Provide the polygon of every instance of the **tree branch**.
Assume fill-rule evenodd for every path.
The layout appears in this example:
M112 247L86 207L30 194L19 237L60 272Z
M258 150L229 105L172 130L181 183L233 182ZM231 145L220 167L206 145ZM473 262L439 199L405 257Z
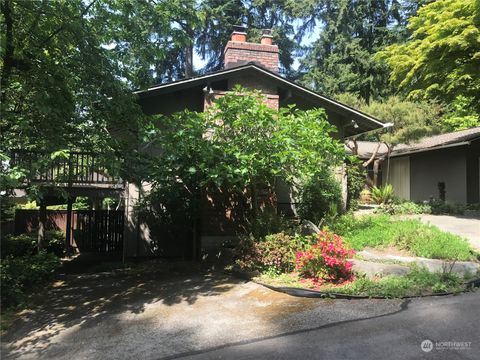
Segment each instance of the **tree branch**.
M61 26L56 30L49 35L39 46L39 48L43 48L49 41L63 30L64 30L66 22L64 22L62 26ZM97 0L93 0L81 13L79 18L81 18L87 13Z
M369 159L362 164L362 165L364 168L368 167L368 166L376 157L381 145L381 142L378 142L376 148Z

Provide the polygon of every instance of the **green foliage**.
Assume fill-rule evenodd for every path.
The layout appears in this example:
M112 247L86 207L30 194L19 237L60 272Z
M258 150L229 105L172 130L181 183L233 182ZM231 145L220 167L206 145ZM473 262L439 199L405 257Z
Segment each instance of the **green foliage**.
M393 123L392 127L378 137L370 137L369 140L374 141L382 141L392 146L402 143L408 143L413 142L425 136L433 135L442 130L440 123L441 116L444 110L442 105L434 101L419 101L405 100L398 96L391 96L385 99L371 101L368 104L360 98L352 94L336 94L337 99L349 105L359 109L383 121Z
M396 298L410 296L419 296L450 292L456 293L465 291L464 280L456 275L447 273L433 273L421 268L414 267L411 272L403 276L389 276L378 279L369 279L358 275L353 281L342 284L323 284L319 287L316 283L305 281L303 278L302 281L290 274L264 274L258 279L262 282L276 286L284 286L300 288L314 288L325 293L338 293L342 294L375 297L379 297Z
M295 224L283 216L276 213L275 209L266 208L266 209L258 211L254 218L246 219L247 223L244 230L245 233L250 234L257 239L264 239L267 235L272 234L284 232L293 233L295 232Z
M9 307L17 305L24 300L27 291L35 286L42 286L45 282L51 278L54 272L60 265L60 261L55 255L42 252L34 255L18 257L10 257L1 260L0 268L1 298L1 303L2 307Z
M469 204L465 205L463 204L446 202L441 200L434 200L429 202L429 205L431 209L432 214L439 215L437 214L458 215L464 215L466 211L471 211L480 212L480 203L473 204Z
M330 136L336 129L327 122L324 110L315 110L302 111L292 107L278 111L270 108L263 102L264 98L260 93L238 88L233 92L216 99L206 112L201 113L185 111L161 118L162 128L152 133L151 143L162 151L162 157L151 156L149 166L153 190L165 193L167 189L176 189L170 193L180 195L177 201L192 217L198 216L197 208L201 190L207 188L214 192L219 190L241 195L245 189L249 189L249 194L252 198L252 213L258 212L259 208L257 187L272 189L279 175L290 184L310 178L319 168L337 165L343 157L343 149L340 143Z
M310 238L282 232L281 233L271 234L262 239L257 239L252 236L242 236L235 249L236 264L241 268L247 270L259 270L266 273L275 274L285 273L293 271L295 267L295 255L297 251L302 251L310 246Z
M341 191L339 182L335 178L330 169L322 169L315 174L311 179L304 184L302 184L299 193L299 199L300 201L297 207L298 212L301 218L309 220L317 224L328 215L332 213L336 215L341 204Z
M377 247L394 246L411 252L417 256L440 259L455 260L468 260L473 258L472 251L467 241L456 235L444 232L433 226L424 224L417 220L393 220L385 215L383 216L365 216L357 219L352 216L344 216L339 219L337 223L330 227L333 231L344 237L345 241L351 245L355 250L360 250L366 247Z
M464 290L463 281L461 278L452 274L438 273L432 273L424 269L418 268L413 268L412 271L404 276L390 276L382 278L378 280L372 280L365 277L361 277L352 282L340 287L321 289L322 291L354 295L373 296L379 296L393 298L408 296L416 296L447 292L460 292Z
M384 204L378 209L378 212L387 214L392 215L405 215L424 214L428 214L432 213L432 209L429 204L417 203L409 201L403 201L405 202Z
M73 210L85 210L90 208L89 199L90 198L86 197L85 197L80 196L76 197L75 202L73 202L72 207ZM61 204L63 205L59 205L47 206L47 210L66 210L67 208L67 204Z
M373 201L377 204L385 204L389 203L393 201L394 195L393 186L390 184L388 184L382 187L378 187L374 186L371 191L371 197Z
M361 164L360 160L357 158L352 156L347 163L346 167L347 183L347 209L355 209L358 203L359 198L361 193L365 186L366 174L366 170Z
M104 46L106 39L103 33L108 22L111 30L114 23L101 16L97 11L99 7L108 5L115 9L115 1L101 2L85 2L77 0L64 2L49 2L4 0L1 5L2 21L1 53L2 77L0 126L2 137L0 152L2 159L13 150L19 150L38 152L39 158L28 164L12 167L6 162L1 165L1 190L14 188L28 173L30 164L34 170L55 162L69 150L91 151L99 153L98 162L105 163L110 174L117 175L121 168L129 168L132 164L130 157L137 145L138 128L142 126L144 119L129 86L125 83L121 64L115 62L110 53ZM112 137L112 130L121 130L122 136ZM121 153L123 161L117 161Z
M11 256L15 257L28 256L33 255L37 253L37 235L35 231L34 232L12 236L14 235L9 235L2 237L1 244L1 257L4 258ZM45 251L48 253L52 253L57 256L61 256L64 254L65 246L65 234L60 231L51 230L45 232Z
M402 38L402 29L404 12L398 1L378 1L360 2L347 0L324 2L301 1L297 4L299 13L312 22L306 21L303 26L307 27L318 21L322 29L302 64L301 69L306 72L302 81L306 84L325 94L330 95L346 92L353 92L368 102L372 99L385 96L394 91L388 85L388 70L384 65L374 61L373 54L386 46Z
M480 110L480 39L480 2L476 0L439 0L427 4L420 9L417 15L409 19L408 29L412 35L406 43L392 45L379 52L378 57L388 65L391 71L390 79L408 94L410 99L438 99L448 104L463 102L461 116L467 119L454 119L459 116L454 113L446 119L448 127L456 129L467 125L478 124L478 114Z
M258 243L258 249L260 252L260 262L261 266L277 273L285 273L293 271L295 266L295 252L302 248L302 242L300 237L296 236L292 236L285 233L278 233L276 234L267 235L264 240Z
M461 95L459 95L449 104L448 108L448 112L443 116L442 121L443 128L447 131L455 131L469 128L473 127L480 126L480 112L471 108L470 105L475 100L469 99Z

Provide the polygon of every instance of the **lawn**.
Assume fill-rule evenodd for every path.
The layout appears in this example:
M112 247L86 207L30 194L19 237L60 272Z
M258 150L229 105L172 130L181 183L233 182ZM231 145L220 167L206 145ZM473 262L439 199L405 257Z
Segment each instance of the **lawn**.
M399 249L405 250L416 256L436 259L455 260L465 261L468 260L474 260L476 256L467 241L456 235L444 232L434 226L424 224L415 219L403 220L396 219L386 215L368 216L356 218L350 215L340 217L329 229L342 236L346 243L356 250L361 250L367 247L389 247L393 246Z

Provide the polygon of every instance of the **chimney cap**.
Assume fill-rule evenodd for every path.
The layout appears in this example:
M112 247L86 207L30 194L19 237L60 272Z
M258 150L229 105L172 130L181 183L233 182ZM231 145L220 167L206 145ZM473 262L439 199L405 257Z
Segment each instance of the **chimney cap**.
M272 30L270 29L262 29L262 37L272 37Z
M234 25L233 28L233 32L235 32L246 33L247 29L247 27L243 25Z

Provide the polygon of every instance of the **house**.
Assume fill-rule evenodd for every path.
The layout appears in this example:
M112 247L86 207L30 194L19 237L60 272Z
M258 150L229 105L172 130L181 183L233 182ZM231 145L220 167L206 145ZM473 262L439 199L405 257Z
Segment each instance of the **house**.
M92 154L71 153L68 159L63 159L40 172L32 168L32 175L28 177L30 183L55 186L68 194L68 204L66 213L56 218L66 232L66 247L75 251L117 252L127 256L145 256L156 254L171 257L194 257L204 250L216 249L225 242L234 239L239 222L232 217L232 213L242 213L241 206L233 205L229 194L206 194L201 210L201 218L199 226L179 221L167 228L138 215L136 207L150 188L149 183L136 184L109 177L104 168ZM237 85L261 91L265 97L266 104L274 109L294 104L301 109L324 108L330 122L337 128L336 136L339 140L384 128L384 124L371 116L313 91L281 76L279 72L279 47L274 45L269 31L265 31L259 44L248 42L245 29L237 26L224 50L224 69L199 76L157 85L135 92L143 112L148 115L162 114L167 115L186 110L202 112L217 98L231 91ZM72 206L75 196L87 196L95 202L107 196L124 199L124 209L115 212L103 210L73 211ZM24 213L22 223L29 223L30 228L48 228L47 206L65 202L64 198L58 196L53 192L51 197L40 203L40 213ZM275 205L279 211L287 212L294 207L290 189L281 182L275 190ZM21 154L14 161L29 163L29 154ZM340 171L341 179L345 180L345 173Z
M340 139L383 128L384 124L378 120L353 108L317 93L281 76L279 72L279 47L273 44L269 31L265 31L259 44L248 42L245 28L236 27L224 50L224 69L203 75L154 86L136 92L139 103L146 114L160 114L167 115L186 109L193 111L204 111L211 101L232 90L237 84L246 88L260 90L265 96L267 105L275 109L293 104L301 109L324 108L331 123L339 130L336 135ZM199 234L190 234L186 232L182 235L176 234L175 238L166 236L163 230L154 230L150 225L136 221L133 209L144 193L148 192L148 184L138 187L134 184L128 184L126 189L128 201L127 214L129 233L127 237L127 254L133 256L145 256L155 248L161 248L165 256L183 256L191 254L191 247L195 253L200 249L214 248L235 237L235 229L224 206L215 207L207 202L203 203L201 230ZM277 189L277 207L291 208L292 202L288 189Z
M369 159L374 155L377 161L372 162L368 168L368 184L377 186L388 183L392 184L396 196L402 199L416 201L427 201L431 199L438 199L453 203L467 204L480 203L480 127L474 128L427 137L410 144L401 144L394 147L388 160L387 147L381 143L357 141L359 159Z

